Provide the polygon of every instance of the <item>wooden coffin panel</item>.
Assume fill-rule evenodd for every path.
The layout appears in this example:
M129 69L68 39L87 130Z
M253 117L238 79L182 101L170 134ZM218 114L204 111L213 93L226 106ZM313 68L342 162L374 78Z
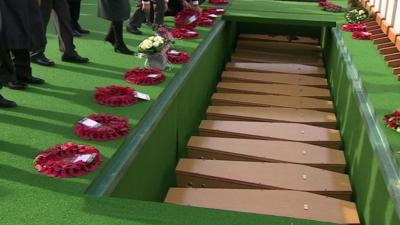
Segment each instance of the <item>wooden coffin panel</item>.
M341 138L338 130L324 128L301 124L291 123L252 122L242 121L227 121L203 120L199 127L200 135L203 136L222 137L235 138L244 138L266 140L281 140L302 142L326 147L331 148L340 149L341 145Z
M264 63L242 62L233 62L226 65L226 70L231 71L238 71L261 72L272 72L292 74L300 74L319 77L325 77L325 68L321 67L289 63Z
M245 161L250 161L269 162L280 163L278 162L301 164L337 172L344 173L346 165L346 163L343 151L323 147L299 142L281 141L254 140L250 139L224 138L192 136L187 145L189 158L198 159L213 159L222 160Z
M284 190L293 190L304 191L336 198L347 200L351 199L352 190L348 175L325 170L308 166L296 164L236 161L209 160L189 159L181 159L176 167L177 183L178 187L193 187L198 188L202 187L211 188L230 188Z
M274 107L259 107L237 106L209 106L207 110L207 120L212 120L245 121L275 122L299 123L330 128L336 128L336 117L334 113L323 112L319 111L299 109L284 108Z
M351 202L323 196L311 193L295 191L279 190L260 190L238 189L217 189L195 188L171 188L168 193L165 199L165 203L207 208L217 209L260 214L280 216L325 222L340 224L344 224L359 225L360 223L356 205Z
M244 40L248 40L259 41L264 42L262 41L282 42L289 42L289 36L277 35L276 36L257 34L245 34L243 33L239 35L239 39ZM317 39L313 39L309 37L297 36L296 39L291 40L291 43L295 43L310 44L319 45L319 41Z
M245 106L274 107L281 107L301 109L310 109L314 110L330 112L334 112L333 104L331 101L311 98L301 97L286 96L268 95L240 94L226 93L215 93L212 97L212 104L215 105L238 106Z
M309 97L321 99L330 100L331 98L330 92L328 89L312 87L295 85L277 84L271 84L249 83L222 82L217 84L217 92L222 93L232 93L255 94L259 94L278 95L300 97Z
M242 82L251 83L286 84L296 85L309 86L323 88L328 88L328 81L324 78L315 77L300 75L291 74L275 73L265 73L249 72L241 71L243 72L233 71L225 71L222 75L222 82Z
M284 54L280 54L267 52L251 51L242 50L240 51L236 51L231 57L233 62L247 62L270 63L293 63L306 65L317 66L324 66L323 60L319 56L315 57L309 57L301 55Z
M276 51L297 53L310 54L319 54L321 53L321 49L319 45L313 45L300 43L280 42L267 41L261 42L263 41L243 40L239 39L237 43L237 48L246 49L254 49L260 51Z

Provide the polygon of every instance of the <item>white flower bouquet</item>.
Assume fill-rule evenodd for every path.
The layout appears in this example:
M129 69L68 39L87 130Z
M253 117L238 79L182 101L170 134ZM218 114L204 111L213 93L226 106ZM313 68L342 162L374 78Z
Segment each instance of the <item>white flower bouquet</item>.
M162 52L166 45L167 44L165 40L162 36L150 36L144 40L139 44L138 49L139 52L147 55L152 54L158 53Z
M366 9L361 7L357 7L352 9L345 14L345 19L346 19L348 23L360 23L365 20L369 17L369 13Z

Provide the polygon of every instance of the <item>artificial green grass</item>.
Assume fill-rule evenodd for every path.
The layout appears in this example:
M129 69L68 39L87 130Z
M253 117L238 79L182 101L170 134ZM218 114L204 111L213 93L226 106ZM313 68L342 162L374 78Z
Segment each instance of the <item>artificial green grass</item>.
M400 99L400 84L397 80L396 76L394 76L391 69L387 65L382 55L381 55L372 41L365 41L355 40L351 38L351 33L343 32L343 37L352 59L352 61L358 71L363 84L368 94L368 97L374 107L376 115L375 119L380 122L380 126L384 131L398 163L400 163L400 143L399 134L389 128L384 128L383 116L392 112L396 109L400 108L400 102L397 100Z
M237 1L237 0L232 2L232 4L227 7L227 14L226 16L228 20L232 20L244 22L265 23L288 23L289 20L291 25L292 24L315 26L333 26L338 22L344 21L344 13L336 13L323 11L316 2L279 1L271 0L243 0ZM344 7L347 7L347 1L341 0L332 1Z

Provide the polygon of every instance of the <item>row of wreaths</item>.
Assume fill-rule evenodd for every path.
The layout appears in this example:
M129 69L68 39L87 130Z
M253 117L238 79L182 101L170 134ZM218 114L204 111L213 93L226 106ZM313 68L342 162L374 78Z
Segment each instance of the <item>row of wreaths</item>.
M56 177L60 178L81 176L95 170L100 165L101 157L99 150L91 146L77 144L69 142L51 147L37 155L34 161L35 167L39 172L51 177ZM85 120L90 120L95 122L99 126L90 126L80 121L75 124L73 128L75 134L83 139L93 141L112 141L123 137L128 134L131 129L127 118L120 117L108 114L93 114L86 117ZM197 26L212 26L217 15L223 14L224 10L213 8L204 8L201 13L192 10L184 10L177 15L175 19L176 28L170 31L174 38L187 39L193 39L199 37L198 33L193 29ZM136 90L130 87L113 85L105 87L97 87L93 95L93 100L97 103L105 106L114 107L125 107L135 104L139 101ZM124 78L128 83L139 85L156 85L161 83L166 79L165 75L161 70L152 68L133 68L126 72ZM190 56L185 52L171 49L167 51L168 61L173 64L179 64L186 63L190 60ZM227 4L228 0L210 0L209 3L222 4ZM194 15L196 19L190 23L186 23L185 19Z

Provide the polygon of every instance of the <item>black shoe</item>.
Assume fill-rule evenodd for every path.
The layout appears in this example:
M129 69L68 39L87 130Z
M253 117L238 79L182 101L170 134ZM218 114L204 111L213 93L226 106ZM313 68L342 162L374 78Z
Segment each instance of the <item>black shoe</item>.
M82 57L77 54L70 56L62 56L62 61L66 62L77 63L85 63L89 62L89 59L85 57Z
M0 94L0 107L9 108L15 107L18 105L13 101L11 101L6 99L2 96Z
M129 26L126 28L128 32L133 33L131 34L142 35L143 34L142 31L141 32L138 28L134 27L129 27Z
M31 76L29 77L21 77L17 78L18 80L18 81L30 84L42 84L46 82L43 79Z
M91 31L81 28L77 29L77 31L81 34L89 34L90 32Z
M80 37L82 34L77 30L73 29L72 32L73 36L76 37Z
M20 81L9 81L11 82L7 82L6 85L8 87L11 89L20 90L25 89L27 86L27 84Z
M134 53L134 51L129 50L125 44L121 44L119 45L115 45L114 47L114 51L119 53L129 55L133 55Z
M37 64L44 66L53 66L55 65L54 61L51 60L46 57L45 55L41 54L40 55L32 56L31 58L31 62Z

